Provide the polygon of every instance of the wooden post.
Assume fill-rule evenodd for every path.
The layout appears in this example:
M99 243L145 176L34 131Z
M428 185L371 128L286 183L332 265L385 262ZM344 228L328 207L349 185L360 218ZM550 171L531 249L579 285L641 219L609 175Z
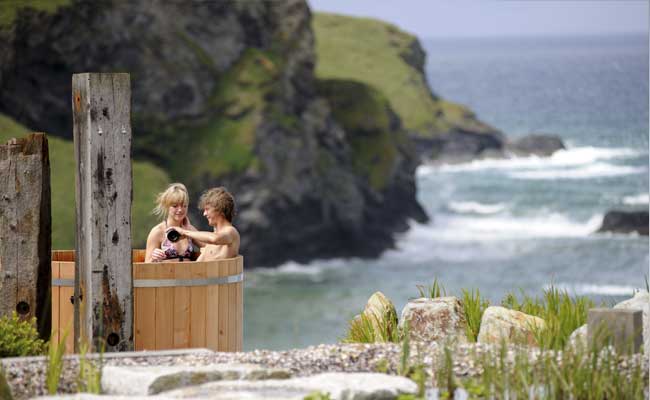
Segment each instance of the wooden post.
M131 166L130 76L124 73L85 73L72 75L72 98L73 128L76 164L76 254L75 285L75 352L79 351L80 341L99 351L99 345L105 345L105 351L128 351L133 349L133 294L131 236L132 173Z
M50 170L47 138L41 133L30 135L24 138L10 140L6 145L0 145L0 316L9 315L15 310L21 318L27 320L36 317L39 334L43 339L49 339L51 327L51 215Z

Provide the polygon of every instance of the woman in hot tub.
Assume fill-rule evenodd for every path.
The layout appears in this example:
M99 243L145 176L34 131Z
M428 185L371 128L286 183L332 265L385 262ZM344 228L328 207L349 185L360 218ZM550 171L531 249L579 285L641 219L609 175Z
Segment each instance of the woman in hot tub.
M187 230L194 231L198 230L189 222L187 215L189 200L189 196L186 187L180 183L173 183L164 191L158 194L156 201L157 204L153 212L164 220L152 228L147 239L145 262L177 261L192 261L196 259L200 253L200 247L188 237L174 237L174 234L168 236L166 232L170 227L179 227Z

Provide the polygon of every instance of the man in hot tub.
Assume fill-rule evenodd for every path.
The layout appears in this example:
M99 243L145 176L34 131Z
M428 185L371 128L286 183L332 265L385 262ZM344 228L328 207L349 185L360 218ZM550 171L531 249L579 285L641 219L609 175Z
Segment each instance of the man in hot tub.
M209 225L213 227L213 232L188 230L182 227L171 227L167 230L176 230L183 236L198 242L205 244L197 261L209 261L236 257L239 253L240 237L238 230L232 224L232 220L235 214L235 204L233 196L223 187L218 187L210 189L203 193L199 201L199 209L203 209L203 216L205 216Z

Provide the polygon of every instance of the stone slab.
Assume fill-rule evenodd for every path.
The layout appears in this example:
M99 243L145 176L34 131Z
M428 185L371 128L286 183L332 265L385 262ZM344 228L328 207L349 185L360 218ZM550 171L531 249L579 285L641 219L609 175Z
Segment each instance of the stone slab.
M242 379L252 381L268 379L282 380L290 378L291 374L288 370L273 368L265 368L259 365L251 364L218 364L203 366L104 366L101 383L103 393L115 395L146 396L184 387L203 384L208 382L228 380L238 380Z
M189 387L164 393L165 396L176 398L209 399L218 399L222 400L231 399L301 399L308 394L316 391L329 394L331 400L371 400L376 399L386 400L395 399L402 394L417 394L417 385L408 378L377 373L325 373L306 377L283 380L244 381L229 381L213 382L197 386Z

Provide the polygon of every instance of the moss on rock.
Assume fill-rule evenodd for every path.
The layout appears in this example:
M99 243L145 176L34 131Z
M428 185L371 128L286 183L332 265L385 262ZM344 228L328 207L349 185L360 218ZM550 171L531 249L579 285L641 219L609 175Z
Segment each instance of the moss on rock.
M363 83L352 81L331 79L317 81L317 91L328 100L331 106L334 119L345 128L352 151L352 158L354 170L367 179L373 189L380 191L386 188L389 182L398 157L400 141L405 140L405 134L394 121L395 117L392 113L389 102L384 95L377 90Z

